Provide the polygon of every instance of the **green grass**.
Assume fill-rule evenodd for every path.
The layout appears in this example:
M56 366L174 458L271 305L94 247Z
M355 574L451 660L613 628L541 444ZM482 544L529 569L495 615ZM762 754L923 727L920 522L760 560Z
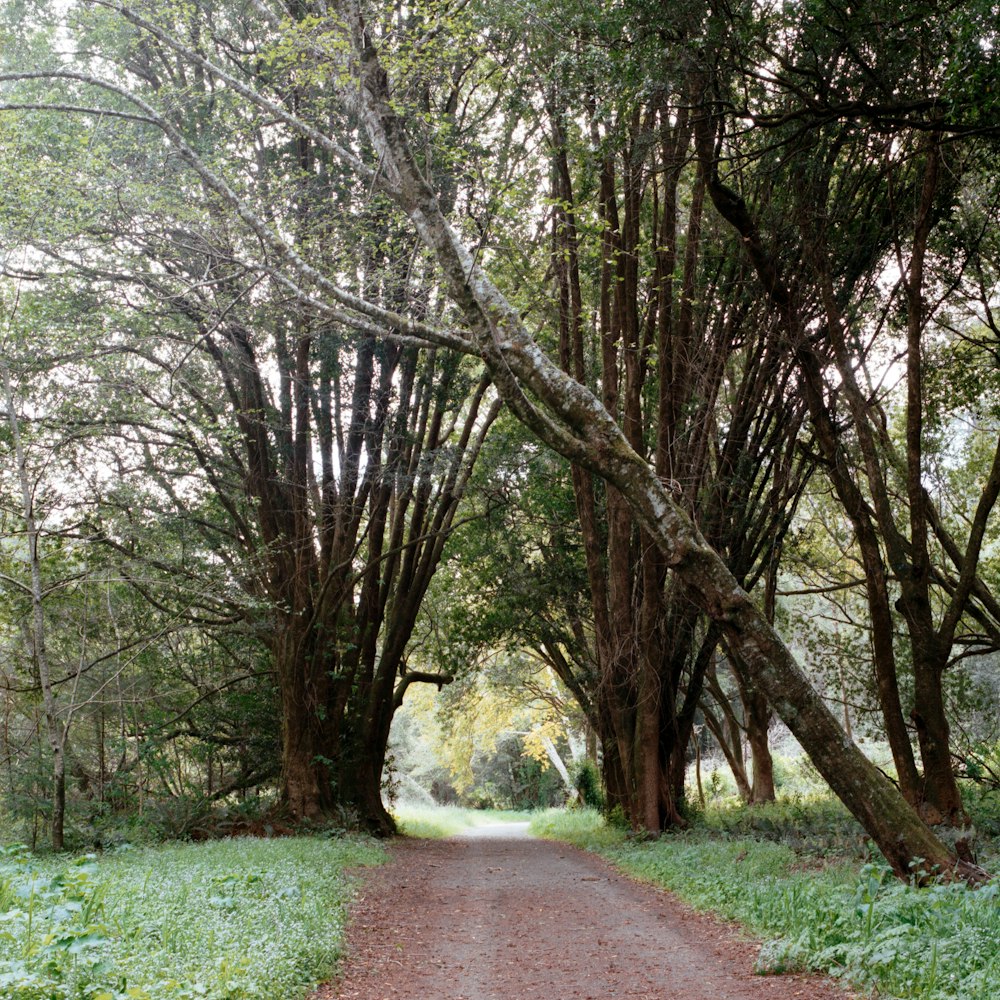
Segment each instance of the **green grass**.
M547 839L561 840L582 848L600 853L607 849L625 844L628 839L627 831L607 824L602 816L595 810L585 809L549 809L537 813L532 817L529 828L533 835Z
M420 806L400 805L393 810L400 830L405 836L436 839L454 836L466 829L503 823L529 821L534 814L530 812L468 809L455 806Z
M20 848L6 849L0 859L0 996L10 1000L293 1000L333 973L339 956L350 883L344 868L381 863L385 853L369 839L289 838L269 840L242 839L131 850L70 863L51 858L39 861Z
M702 828L652 841L634 841L622 830L608 828L594 812L548 812L537 817L531 828L538 835L567 841L602 854L632 876L667 888L698 909L709 910L738 922L765 939L758 962L759 972L811 969L836 975L865 988L877 987L880 996L922 1000L992 1000L1000 995L1000 881L973 892L962 885L940 885L921 890L899 883L881 863L836 862L797 852L785 843Z

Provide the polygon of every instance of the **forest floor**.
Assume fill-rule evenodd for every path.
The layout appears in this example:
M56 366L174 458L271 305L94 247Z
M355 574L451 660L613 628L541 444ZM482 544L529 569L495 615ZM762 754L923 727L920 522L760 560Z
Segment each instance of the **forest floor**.
M632 881L598 857L563 844L529 838L526 823L477 828L447 840L399 840L393 847L390 863L365 873L347 937L347 956L340 980L321 988L309 1000L553 1000L843 1000L849 996L839 985L807 975L761 976L752 973L758 946L731 926L691 910L664 891Z

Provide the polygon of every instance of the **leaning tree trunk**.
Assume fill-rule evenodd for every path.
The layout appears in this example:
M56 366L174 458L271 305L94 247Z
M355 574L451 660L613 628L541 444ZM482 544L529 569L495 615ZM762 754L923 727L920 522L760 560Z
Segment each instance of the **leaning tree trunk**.
M405 130L392 105L388 80L355 2L344 4L360 84L346 96L358 108L392 185L392 194L436 259L467 326L467 335L424 329L422 335L478 354L486 361L511 410L546 443L566 457L603 477L626 497L637 518L701 608L722 630L729 647L742 658L757 683L834 791L873 838L896 873L909 878L913 859L921 858L927 869L977 876L974 866L959 862L900 795L846 735L781 639L645 461L629 446L616 423L592 393L553 363L537 346L517 312L488 277L445 219L436 197L416 165Z

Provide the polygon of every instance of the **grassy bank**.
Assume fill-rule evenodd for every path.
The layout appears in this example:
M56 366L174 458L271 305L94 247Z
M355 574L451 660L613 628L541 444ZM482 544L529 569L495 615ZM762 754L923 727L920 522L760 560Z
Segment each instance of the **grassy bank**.
M421 806L399 805L393 811L401 833L405 836L427 838L443 838L456 835L466 829L503 823L529 821L535 814L531 812L471 809L454 806Z
M757 965L762 973L809 969L835 975L866 989L877 987L880 996L922 1000L993 1000L1000 995L1000 882L972 892L961 885L940 885L921 890L899 883L879 861L859 862L850 851L840 858L832 851L797 851L777 837L733 832L733 827L754 822L751 817L707 815L694 830L648 842L633 841L621 830L608 827L595 812L550 812L537 816L531 828L538 835L564 840L602 854L632 876L668 888L697 909L708 910L737 921L765 940ZM820 828L830 826L827 804L816 805ZM782 807L777 807L764 822L779 832ZM789 829L789 837L802 839L801 829ZM848 837L836 823L837 835Z
M382 850L366 839L288 838L269 840L247 839L135 849L69 863L55 859L38 860L19 848L6 848L0 858L0 996L12 1000L295 1000L333 972L339 956L349 885L344 868L381 862Z

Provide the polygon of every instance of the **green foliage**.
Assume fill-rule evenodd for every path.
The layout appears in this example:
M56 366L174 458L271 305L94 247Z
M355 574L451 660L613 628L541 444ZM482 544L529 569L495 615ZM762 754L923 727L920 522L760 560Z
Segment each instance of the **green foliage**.
M594 809L583 808L570 810L552 809L542 811L531 816L530 833L548 839L564 840L585 849L598 851L624 842L627 837L627 827L606 819Z
M781 796L777 802L755 805L751 809L734 799L711 804L698 816L698 826L710 834L728 838L751 837L784 845L801 854L823 857L867 858L870 854L870 847L863 829L840 802L826 792L822 794Z
M795 796L816 797L823 797L827 795L829 787L806 754L800 753L792 755L777 752L772 755L772 764L776 791L787 797Z
M397 807L393 812L404 836L439 839L456 835L467 829L492 826L500 824L528 821L534 814L530 812L508 810L472 809L454 806L418 806L409 805Z
M393 780L403 801L445 804L456 800L462 805L491 809L530 809L562 804L568 792L547 754L546 745L566 751L573 710L567 704L567 697L553 673L522 655L495 655L475 673L461 677L438 693L428 685L411 688L394 719L390 743L394 766Z
M546 766L526 753L523 736L513 733L501 735L490 751L479 754L473 763L475 782L463 798L475 808L491 810L529 810L553 806L564 802L566 795L561 779L554 769Z
M0 856L0 995L13 1000L265 1000L298 995L332 973L339 956L349 884L342 871L347 867L381 863L383 851L366 839L245 840L117 852L98 859L92 855L68 865L55 861L39 862L21 848L7 848Z
M1000 790L993 787L986 787L970 782L963 782L961 786L965 806L977 835L976 847L979 861L990 871L1000 871Z
M965 775L972 781L995 792L1000 792L1000 742L990 741L978 741L966 749L964 764Z
M573 780L583 805L588 808L599 811L603 810L605 806L605 799L600 772L597 766L591 759L585 758L576 766Z

